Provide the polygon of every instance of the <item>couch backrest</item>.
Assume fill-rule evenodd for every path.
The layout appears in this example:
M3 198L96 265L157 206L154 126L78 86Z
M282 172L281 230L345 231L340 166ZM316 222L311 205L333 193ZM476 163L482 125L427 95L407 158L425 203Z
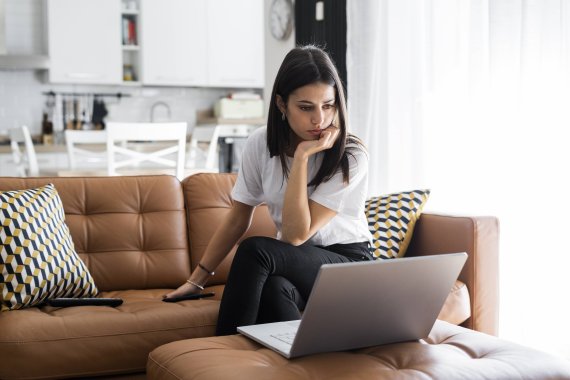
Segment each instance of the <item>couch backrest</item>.
M66 222L69 227L77 253L86 264L100 291L129 289L174 288L183 283L190 273L184 201L181 184L174 176L141 176L136 177L36 178L0 178L0 191L33 188L53 183L62 200L66 216Z
M187 177L183 182L183 188L186 204L190 250L192 268L193 270L201 258L208 243L222 220L229 212L232 205L231 192L237 176L232 174L202 173ZM276 236L276 229L266 206L262 205L255 209L252 225L242 239L251 236ZM207 284L212 285L225 283L231 262L235 253L235 247L217 269L215 276Z

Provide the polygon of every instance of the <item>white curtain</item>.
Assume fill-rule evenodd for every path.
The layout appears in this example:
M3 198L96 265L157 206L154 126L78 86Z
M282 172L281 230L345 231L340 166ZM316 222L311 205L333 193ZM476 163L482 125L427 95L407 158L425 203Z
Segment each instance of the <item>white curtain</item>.
M427 210L478 215L491 214L500 217L501 226L500 274L501 278L500 336L570 358L570 281L567 274L570 267L570 186L570 10L570 0L348 0L347 5L347 23L348 108L352 131L363 139L369 148L371 167L369 195L419 188L431 188L432 195L427 205Z

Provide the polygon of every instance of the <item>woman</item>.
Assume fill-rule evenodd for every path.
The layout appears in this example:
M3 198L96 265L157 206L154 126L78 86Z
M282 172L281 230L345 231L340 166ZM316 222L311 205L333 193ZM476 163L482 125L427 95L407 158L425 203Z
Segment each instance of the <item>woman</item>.
M367 188L367 157L359 140L347 132L346 105L343 87L334 64L325 52L314 46L297 47L287 54L278 72L272 92L267 127L256 130L246 143L236 184L232 192L233 206L227 218L217 230L210 242L201 261L187 282L166 296L175 297L200 291L210 275L249 227L254 209L259 204L266 203L278 232L276 238L252 237L244 240L239 246L232 264L221 302L216 335L235 334L237 326L288 320L299 319L321 265L327 263L340 263L373 259L368 250L370 235L364 213L364 205Z

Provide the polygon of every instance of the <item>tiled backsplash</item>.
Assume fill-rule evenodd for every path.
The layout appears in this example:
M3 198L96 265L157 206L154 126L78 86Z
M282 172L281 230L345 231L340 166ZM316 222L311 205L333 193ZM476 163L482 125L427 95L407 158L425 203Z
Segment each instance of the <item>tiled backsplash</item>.
M109 98L104 98L109 112L106 121L124 121L139 122L150 121L150 114L152 105L159 101L167 104L170 109L170 121L186 121L189 125L189 131L196 123L196 111L211 108L217 99L232 91L228 89L206 88L149 87L103 86L71 85L56 85L46 84L42 76L46 74L38 71L0 71L0 137L6 136L8 129L22 125L27 125L30 129L32 134L40 134L42 113L45 105L46 97L41 93L50 91L63 92L71 92L122 93L132 95L121 99ZM157 107L155 111L155 121L164 121L168 114L164 107Z

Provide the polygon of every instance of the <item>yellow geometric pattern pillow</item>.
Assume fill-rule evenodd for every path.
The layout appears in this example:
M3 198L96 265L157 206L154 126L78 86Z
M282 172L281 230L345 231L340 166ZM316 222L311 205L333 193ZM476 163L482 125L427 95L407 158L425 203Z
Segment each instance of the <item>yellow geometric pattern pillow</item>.
M65 220L65 216L61 200L53 184L34 189L0 192L0 295L2 311L12 310L37 305L50 298L61 297L80 297L95 296L98 292L91 276L81 259L77 255Z
M411 239L414 227L430 194L430 190L415 190L413 191L395 193L371 198L366 201L365 210L370 231L373 237L371 250L374 257L384 259L403 257Z

